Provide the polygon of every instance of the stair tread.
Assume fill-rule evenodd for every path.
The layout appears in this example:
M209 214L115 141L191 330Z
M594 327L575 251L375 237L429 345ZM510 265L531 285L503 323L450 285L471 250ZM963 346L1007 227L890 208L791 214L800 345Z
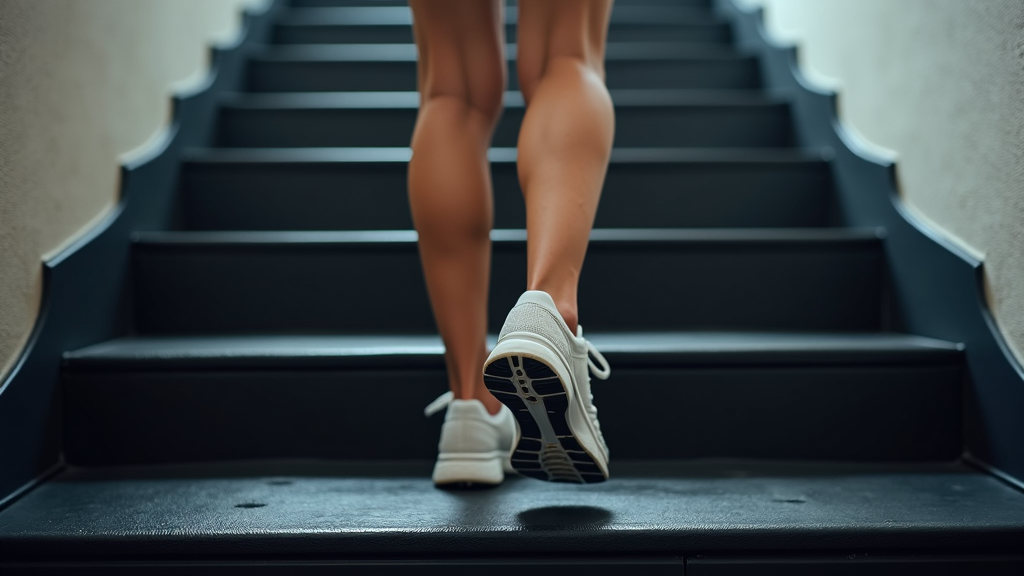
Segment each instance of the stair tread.
M338 7L290 8L278 22L282 24L336 24L366 26L412 25L411 11L408 7L397 6L395 7ZM619 5L612 10L611 24L665 24L716 23L721 22L709 8L690 6L637 6ZM517 10L511 7L506 9L505 20L506 24L515 24L517 20Z
M735 243L828 244L832 245L876 243L884 237L884 230L867 228L763 228L724 228L702 229L694 228L638 229L593 229L590 238L591 245L688 244L692 245L710 243L721 245ZM177 231L139 232L132 235L133 242L139 246L172 246L218 245L223 246L298 245L415 245L418 237L415 230L274 231ZM491 230L491 240L496 246L526 243L526 231L522 229Z
M303 54L301 44L291 49L268 49L249 58L245 85L248 90L256 92L298 92L384 90L416 90L416 63L412 53L397 54L392 58L386 53L369 49L345 54ZM761 70L755 57L727 51L693 47L689 50L670 54L651 50L646 57L639 53L627 54L622 58L609 58L606 62L606 83L609 89L630 88L694 88L749 89L761 87ZM518 77L513 70L514 62L509 60L509 87L518 88Z
M846 464L714 460L706 461L612 462L612 481L585 488L515 478L492 490L455 493L434 489L429 479L430 462L363 464L302 463L254 463L67 470L0 513L0 545L8 557L57 559L159 554L162 558L213 553L310 554L357 550L362 554L387 554L393 558L418 554L684 552L834 549L839 542L847 549L889 550L1016 549L1024 535L1024 496L993 478L961 464Z
M413 42L412 27L406 24L367 26L334 23L284 22L276 25L271 45L284 46L319 44L408 44ZM608 44L640 42L657 42L686 43L711 49L731 50L731 29L727 23L716 21L693 20L685 23L611 23L608 33ZM514 23L506 26L507 42L513 42L516 34Z
M285 20L276 24L271 40L272 44L279 46L315 44L349 44L353 43L406 44L413 43L412 27L407 24L390 24L367 26L343 23L329 23ZM732 49L730 24L723 21L708 19L693 19L683 22L617 22L613 20L608 31L608 43L612 45L625 42L686 42L711 47L717 46L721 49ZM516 42L516 28L514 23L505 23L507 42Z
M307 148L191 148L184 151L182 160L188 163L257 163L392 163L407 164L411 157L411 149L407 147L311 147ZM769 164L790 163L821 164L830 159L833 151L826 149L771 148L617 148L612 151L611 164L628 163L765 163ZM492 147L487 154L492 163L514 163L516 159L516 148Z
M301 108L326 109L419 109L419 93L412 91L350 91L346 92L288 92L236 93L226 94L221 98L222 106L251 109ZM763 91L742 89L729 90L697 89L618 89L609 91L616 107L703 106L777 106L787 104L784 100L774 97ZM504 94L504 108L524 108L525 104L521 92L509 91Z
M363 44L298 44L269 46L254 53L250 60L257 62L416 62L417 56L415 45L407 44ZM753 61L755 57L711 44L690 42L621 42L609 44L606 61L613 62L648 61L701 61L710 62ZM514 49L505 54L509 61L514 61L516 57Z
M438 335L304 335L158 336L118 338L64 354L65 367L72 370L87 369L300 368L390 367L395 368L429 367L442 369L444 348ZM588 339L616 366L662 367L668 365L679 367L719 365L809 365L854 364L863 365L959 362L961 349L957 344L914 335L887 333L808 333L692 332L629 332L588 334Z
M267 45L256 51L252 57L258 60L279 61L348 61L415 62L417 58L416 44L406 43L310 43L306 44L289 44ZM611 42L607 44L605 58L610 61L623 60L734 59L751 59L749 55L739 53L732 45L704 42L651 41L647 42ZM506 59L516 60L517 44L507 44Z
M218 145L236 147L303 147L406 146L415 127L419 98L415 93L303 92L278 92L254 95L237 94L221 101L217 141ZM671 90L625 90L615 103L617 114L615 141L619 146L638 147L674 146L679 147L788 147L793 145L789 104L753 90L726 90L703 93ZM521 95L505 95L506 107L492 137L492 146L515 147L525 109Z

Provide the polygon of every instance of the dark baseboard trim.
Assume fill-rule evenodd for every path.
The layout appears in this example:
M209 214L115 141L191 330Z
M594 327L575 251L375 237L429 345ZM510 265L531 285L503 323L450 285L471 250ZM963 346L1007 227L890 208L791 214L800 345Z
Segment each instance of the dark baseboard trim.
M173 119L152 154L122 167L121 198L114 210L85 236L44 265L44 288L41 309L28 343L14 367L0 387L0 502L20 493L61 463L60 367L63 353L131 332L131 287L129 271L130 233L141 230L166 230L173 224L181 149L211 144L217 94L243 87L245 58L269 37L272 18L286 3L277 0L262 12L244 14L240 39L235 46L213 48L207 82L193 93L175 96Z
M777 45L765 34L762 10L746 10L731 0L714 0L717 12L732 22L738 48L760 56L764 84L769 91L790 100L799 143L803 145L833 149L832 166L843 223L850 226L887 228L886 246L894 323L893 329L964 344L967 369L965 400L965 453L987 470L999 470L1005 481L1020 483L1024 475L1024 372L993 322L984 297L982 264L910 213L898 196L894 165L869 153L851 136L837 117L835 94L812 87L799 70L795 47Z
M969 454L965 454L962 459L964 463L996 478L1017 491L1024 493L1024 481L1009 475L1001 470L978 460Z
M12 492L0 498L0 512L13 504L36 487L63 471L66 467L65 463L61 460L56 463L37 477L27 482Z

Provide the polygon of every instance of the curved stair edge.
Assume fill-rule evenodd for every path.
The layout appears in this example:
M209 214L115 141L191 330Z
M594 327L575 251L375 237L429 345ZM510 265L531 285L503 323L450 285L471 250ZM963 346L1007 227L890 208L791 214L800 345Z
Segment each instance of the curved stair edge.
M124 333L128 317L130 232L137 229L168 230L173 219L180 155L184 148L209 145L219 95L240 89L247 56L269 38L272 21L287 4L282 0L272 0L265 9L244 12L239 39L233 46L212 46L208 74L198 91L173 96L173 117L149 156L122 166L121 197L112 211L72 245L43 264L43 291L39 313L27 343L9 374L0 384L0 452L5 460L0 468L0 510L62 467L59 390L61 355L67 350L106 340Z
M897 192L894 163L874 157L860 146L838 117L835 92L816 87L800 73L795 46L781 45L768 37L763 24L763 10L742 8L735 0L712 0L718 13L733 24L737 47L760 56L762 78L768 92L790 96L797 140L800 145L833 149L835 158L831 159L838 201L847 226L879 226L888 230L885 243L889 266L889 306L898 310L904 324L893 329L964 344L968 371L964 459L990 472L1024 491L1024 452L1018 448L1024 443L1024 421L1019 416L1024 410L1024 369L1013 355L995 323L983 293L983 263L959 248L907 210ZM931 290L935 286L944 286L942 291Z

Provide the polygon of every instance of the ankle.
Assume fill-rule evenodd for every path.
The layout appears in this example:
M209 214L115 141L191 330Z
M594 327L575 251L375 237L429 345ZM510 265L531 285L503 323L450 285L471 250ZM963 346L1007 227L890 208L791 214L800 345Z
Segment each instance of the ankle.
M578 321L578 312L574 305L570 307L556 301L556 306L567 326L573 335L575 335L577 331Z
M563 320L574 336L576 334L578 323L578 311L575 290L570 293L564 293L564 291L549 290L541 286L536 287L530 287L529 290L536 290L546 292L552 299Z
M452 387L456 399L465 400L476 400L480 401L491 416L500 412L501 404L485 387L481 381L477 386Z
M549 294L554 302L557 309L566 325L574 336L577 332L578 320L578 312L575 295L571 297L565 296L559 296L549 292Z
M481 384L480 391L476 399L482 403L489 414L494 415L498 414L502 407L501 402L496 398L485 388Z
M481 402L489 414L494 415L500 411L502 405L484 386L482 382L476 387L474 389L466 399L474 399Z

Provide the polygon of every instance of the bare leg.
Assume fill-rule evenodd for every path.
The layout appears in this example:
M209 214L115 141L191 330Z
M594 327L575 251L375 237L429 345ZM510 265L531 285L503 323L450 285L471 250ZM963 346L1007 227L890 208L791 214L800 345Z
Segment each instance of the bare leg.
M549 292L571 330L575 331L578 322L577 287L609 160L614 132L614 114L612 102L604 83L604 48L612 2L608 0L520 0L517 62L520 85L528 106L518 140L518 172L527 207L528 253L528 289Z
M487 305L491 248L489 234L493 220L493 201L487 150L501 110L506 74L504 47L503 8L501 0L410 0L419 55L418 79L421 103L412 142L413 156L409 165L408 182L412 216L419 235L419 249L434 315L446 348L446 361L450 386L458 399L479 399L492 415L498 412L501 404L484 388L480 369L486 359Z

